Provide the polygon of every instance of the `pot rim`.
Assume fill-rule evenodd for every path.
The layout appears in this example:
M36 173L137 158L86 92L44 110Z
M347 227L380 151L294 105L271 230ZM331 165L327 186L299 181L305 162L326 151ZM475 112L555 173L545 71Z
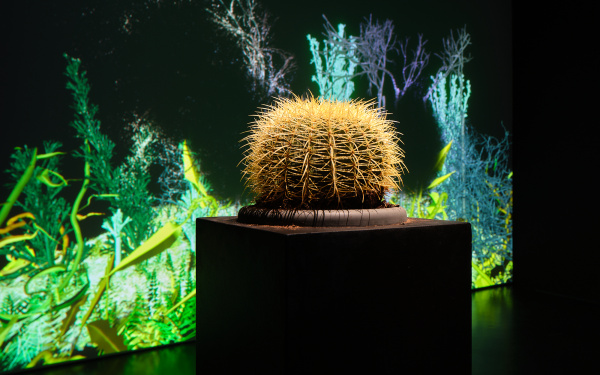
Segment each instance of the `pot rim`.
M242 207L238 213L237 221L241 223L250 224L268 225L289 226L294 225L308 227L341 227L358 226L360 227L382 225L392 225L405 223L408 219L406 210L402 207L393 207L369 209L310 210L296 210L259 208L252 205Z

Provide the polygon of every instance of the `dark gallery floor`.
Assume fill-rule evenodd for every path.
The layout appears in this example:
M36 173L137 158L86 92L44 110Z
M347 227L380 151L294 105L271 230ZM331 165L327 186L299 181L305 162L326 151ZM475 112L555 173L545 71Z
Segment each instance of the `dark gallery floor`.
M540 293L520 291L510 286L477 291L472 294L472 374L498 375L503 374L580 374L591 373L586 368L598 354L600 331L600 306L585 302ZM184 375L202 373L202 364L196 365L196 343L190 343L126 355L112 356L104 359L63 366L32 371L31 374L48 375L101 375L171 374Z

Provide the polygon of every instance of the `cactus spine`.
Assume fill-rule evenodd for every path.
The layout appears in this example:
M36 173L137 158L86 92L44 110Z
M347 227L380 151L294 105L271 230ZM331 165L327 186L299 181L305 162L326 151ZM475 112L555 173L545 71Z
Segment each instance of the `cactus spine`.
M245 148L243 161L243 175L246 180L246 186L257 196L256 205L267 208L304 209L376 208L385 205L383 199L386 192L401 185L401 173L405 170L403 150L398 145L399 139L392 120L386 119L387 113L382 109L376 107L373 101L354 100L350 101L334 101L315 97L302 98L295 96L291 98L278 98L273 105L263 107L256 115L256 119L251 124L249 134L242 141Z

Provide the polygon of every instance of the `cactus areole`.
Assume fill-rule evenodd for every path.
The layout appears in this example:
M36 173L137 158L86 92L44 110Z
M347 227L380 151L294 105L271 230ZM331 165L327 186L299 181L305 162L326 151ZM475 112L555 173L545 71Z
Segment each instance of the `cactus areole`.
M262 108L250 126L249 134L243 139L244 157L242 161L246 188L250 189L256 196L255 204L241 209L238 216L239 221L272 224L274 219L283 220L284 224L311 225L331 225L322 220L335 212L336 222L345 222L349 225L368 225L360 217L367 211L376 216L404 216L398 220L406 221L406 214L403 208L387 203L384 198L388 191L399 188L402 182L401 175L405 168L403 150L397 145L400 141L392 121L386 118L386 111L376 107L373 101L334 101L313 97L301 98L296 96L292 98L278 98L273 105ZM360 224L348 218L352 212ZM385 223L389 224L397 219L384 219ZM347 215L341 218L340 211L346 211ZM258 221L251 217L259 217Z

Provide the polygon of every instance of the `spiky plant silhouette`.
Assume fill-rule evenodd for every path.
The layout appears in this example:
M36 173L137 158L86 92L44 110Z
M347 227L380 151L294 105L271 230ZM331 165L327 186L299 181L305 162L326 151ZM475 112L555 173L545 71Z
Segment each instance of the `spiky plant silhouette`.
M295 96L291 98L279 98L274 103L259 110L247 136L243 139L244 157L241 162L244 166L243 173L247 188L256 194L256 207L292 209L332 209L375 208L385 206L384 194L392 189L399 188L402 181L401 176L406 168L403 161L404 154L398 143L400 139L392 120L387 119L387 113L372 101L353 100L349 101L333 101L321 98Z

